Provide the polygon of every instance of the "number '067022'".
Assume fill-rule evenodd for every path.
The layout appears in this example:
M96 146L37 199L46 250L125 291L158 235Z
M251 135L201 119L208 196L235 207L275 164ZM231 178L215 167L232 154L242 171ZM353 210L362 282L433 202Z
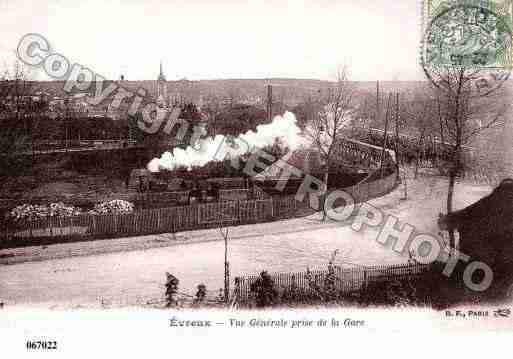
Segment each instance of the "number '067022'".
M56 350L57 348L57 342L55 341L46 341L34 340L30 340L26 342L26 348L29 350Z

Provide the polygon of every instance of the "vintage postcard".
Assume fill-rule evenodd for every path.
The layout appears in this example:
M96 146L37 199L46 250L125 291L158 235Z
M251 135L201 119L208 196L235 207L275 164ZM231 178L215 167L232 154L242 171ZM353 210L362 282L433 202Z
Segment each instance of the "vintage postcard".
M431 350L490 355L491 339L505 343L513 328L513 66L513 2L509 0L322 0L318 1L152 0L102 1L0 0L0 353L16 358L46 355L53 357L170 355L209 356L224 343L221 356L274 356L383 355L424 357ZM448 335L468 334L470 346L458 346ZM382 336L401 332L402 342ZM421 347L411 343L422 334L425 339Z

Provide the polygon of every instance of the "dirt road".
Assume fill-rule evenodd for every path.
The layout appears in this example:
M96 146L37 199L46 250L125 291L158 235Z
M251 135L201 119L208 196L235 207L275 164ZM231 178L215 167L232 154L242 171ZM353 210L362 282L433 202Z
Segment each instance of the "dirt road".
M162 298L165 272L171 272L180 279L180 290L192 294L197 284L204 283L209 290L216 291L222 286L224 266L224 245L217 229L183 233L179 235L184 244L172 245L168 243L151 248L150 242L162 237L151 236L138 238L102 241L105 246L114 246L131 241L140 241L149 245L147 249L125 251L115 253L95 254L95 249L90 242L82 244L89 255L0 266L0 299L7 307L15 305L42 308L92 308L104 306L113 307L141 305ZM344 266L382 264L406 262L406 258L381 245L374 240L377 232L372 228L356 232L350 228L350 223L320 222L312 217L272 223L237 227L230 230L229 257L232 278L245 273L257 273L264 269L271 272L290 271L302 271L306 269L326 265L333 250L340 249L336 264ZM386 196L370 202L387 213L393 214L422 231L437 232L436 219L439 211L443 211L443 199L446 189L444 180L436 178L424 178L409 184L409 199L402 200L402 187ZM456 208L463 207L491 192L489 187L459 184L456 188ZM64 253L71 244L61 245L56 252Z

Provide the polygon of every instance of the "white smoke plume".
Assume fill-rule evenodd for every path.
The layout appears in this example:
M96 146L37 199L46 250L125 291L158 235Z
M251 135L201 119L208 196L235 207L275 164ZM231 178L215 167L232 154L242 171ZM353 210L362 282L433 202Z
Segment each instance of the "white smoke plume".
M275 116L271 124L264 124L257 126L256 132L250 130L242 134L235 138L231 138L221 135L200 139L194 146L190 146L185 149L175 148L171 152L167 151L159 158L154 158L148 163L147 168L152 172L157 172L163 169L168 170L173 170L179 167L185 167L189 169L193 167L201 167L212 161L223 161L228 156L241 156L249 153L255 150L271 146L278 140L281 146L293 151L307 143L301 135L301 131L296 122L296 118L294 114L290 112L285 112L283 116Z

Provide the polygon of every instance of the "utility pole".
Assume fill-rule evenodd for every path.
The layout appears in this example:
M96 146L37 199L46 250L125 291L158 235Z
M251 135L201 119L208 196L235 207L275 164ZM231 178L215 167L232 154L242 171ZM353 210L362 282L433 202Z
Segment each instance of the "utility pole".
M395 144L394 148L396 157L396 163L399 164L399 144L398 146L399 137L399 92L396 92L395 114Z
M225 283L224 287L224 291L225 303L229 303L229 291L230 273L229 271L228 252L227 237L225 237L225 254L224 271L225 269L224 277Z
M439 121L440 129L440 144L438 150L439 153L436 154L437 158L440 163L443 158L443 155L445 146L444 139L444 133L442 117L441 112L441 107L439 93L437 92L438 117Z
M228 238L229 228L225 228L224 231L220 228L220 230L224 238L224 300L227 305L229 302L229 291L230 275L228 257Z
M384 135L383 144L380 161L380 177L384 176L383 175L383 165L387 143L388 128L389 112L390 105L391 99L391 94L388 95L387 101L385 118L385 122Z
M28 117L26 114L26 119L28 120L29 124L31 146L32 168L33 170L35 163L35 146L34 119L36 111L34 107L34 102L33 102L31 97L29 97L28 100Z
M399 141L399 121L400 117L399 100L399 92L396 93L395 120L395 150L397 175L397 179L399 182L403 182L404 186L404 199L406 199L408 195L407 184L407 177L405 173L402 179L401 177L401 169L403 158L402 151L402 147L400 150Z
M379 123L381 113L380 112L380 96L379 81L377 81L376 84L376 123Z
M269 123L272 122L272 99L273 101L272 94L272 85L268 84L267 87L267 119Z
M66 152L70 151L69 150L69 136L68 132L69 122L69 101L67 97L65 100L65 140Z

